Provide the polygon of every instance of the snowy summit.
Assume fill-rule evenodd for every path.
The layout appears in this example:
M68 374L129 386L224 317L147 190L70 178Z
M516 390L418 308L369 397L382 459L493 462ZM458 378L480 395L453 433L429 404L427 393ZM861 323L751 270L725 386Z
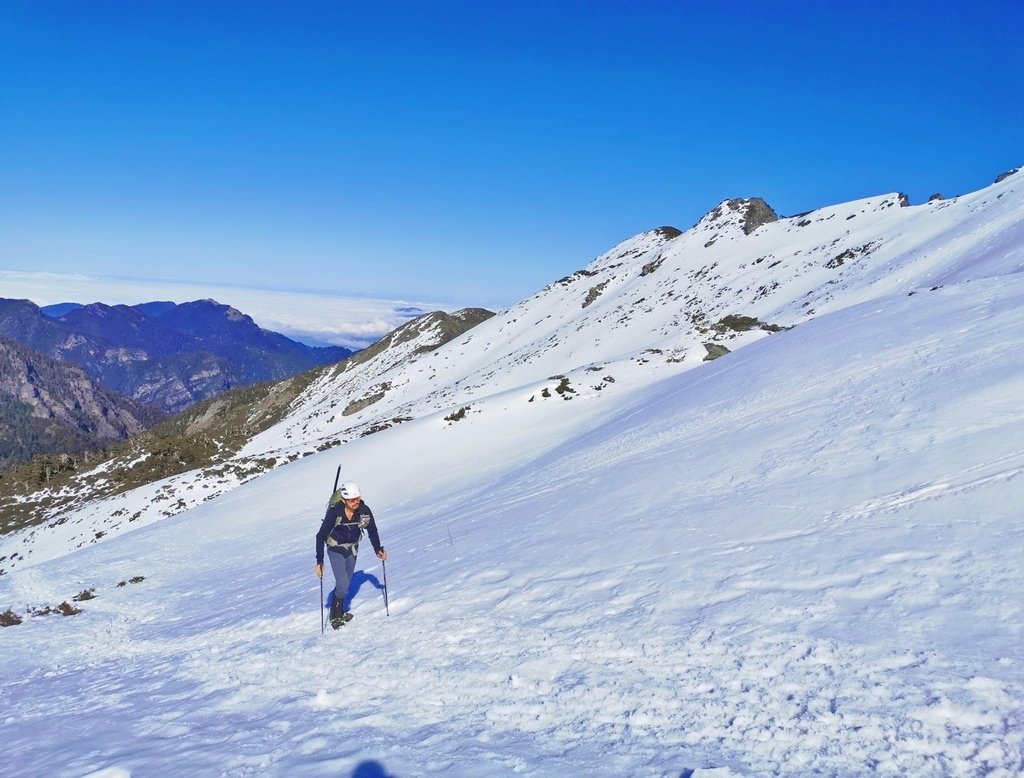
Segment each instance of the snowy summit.
M1024 173L1016 171L979 192L913 206L897 192L781 218L759 198L724 201L687 231L664 227L628 239L578 271L437 347L440 319L416 320L380 350L322 371L278 422L250 438L236 459L270 461L273 469L247 482L197 470L109 498L55 506L40 525L0 538L0 608L22 621L0 631L4 744L11 775L290 775L1015 776L1024 772L1024 574L1019 563L1024 546L1024 348ZM353 621L325 635L313 544L338 466L361 486L389 555L385 569L364 540L350 592ZM170 495L178 514L166 519L157 494Z

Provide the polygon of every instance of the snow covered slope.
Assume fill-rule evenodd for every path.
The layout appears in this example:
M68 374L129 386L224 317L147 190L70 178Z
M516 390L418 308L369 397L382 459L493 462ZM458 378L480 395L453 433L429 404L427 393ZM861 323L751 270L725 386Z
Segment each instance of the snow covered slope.
M429 416L296 462L176 518L0 579L0 600L23 612L95 588L79 616L34 618L2 631L3 734L12 775L155 774L171 763L192 774L337 775L376 765L391 775L678 775L724 767L733 775L1017 775L1023 762L1024 679L1022 590L1024 430L1023 284L1006 277L881 298L822 317L716 362L604 403L603 419L575 417L555 402L528 404L512 393L454 425ZM338 462L361 483L392 555L387 567L391 616L385 616L380 563L364 551L353 597L354 621L339 632L320 636L311 539Z
M594 384L613 391L617 388L599 380L605 367L614 368L630 387L702 364L711 343L734 349L777 330L876 296L1013 273L1024 269L1024 175L1017 173L982 191L954 199L903 208L900 194L871 198L765 224L747 235L742 217L751 207L751 201L725 201L684 234L664 227L627 240L584 268L419 360L417 364L369 376L358 391L376 401L350 416L324 415L321 404L308 404L277 426L254 439L244 453L254 455L289 447L312 438L347 437L355 426L454 408L509 389L555 387L565 375L579 392L593 393Z
M177 516L0 578L0 603L24 622L0 631L1 733L13 775L155 774L170 764L192 774L336 775L375 769L394 775L947 775L1017 776L1024 768L1024 572L1024 478L1024 275L1024 181L1019 173L972 196L903 209L898 198L877 198L743 230L742 211L725 204L686 234L656 231L629 241L577 274L394 373L387 369L333 402L347 405L388 384L377 401L345 416L310 402L265 436L253 450L289 450L303 433L318 441L379 420L410 419L291 463ZM354 622L321 638L318 583L312 573L313 536L338 465L362 486L390 553L387 571L390 617L384 613L382 565L364 548L352 596ZM74 617L30 615L66 601L84 610ZM735 353L705 364L706 343L727 345ZM791 330L734 329L753 320Z

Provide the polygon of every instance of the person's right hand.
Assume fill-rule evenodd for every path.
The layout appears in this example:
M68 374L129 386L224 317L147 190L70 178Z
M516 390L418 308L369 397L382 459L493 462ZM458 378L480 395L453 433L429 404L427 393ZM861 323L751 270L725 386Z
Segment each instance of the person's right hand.
M316 564L314 569L315 573L318 578L322 578L323 570L323 566L320 564Z

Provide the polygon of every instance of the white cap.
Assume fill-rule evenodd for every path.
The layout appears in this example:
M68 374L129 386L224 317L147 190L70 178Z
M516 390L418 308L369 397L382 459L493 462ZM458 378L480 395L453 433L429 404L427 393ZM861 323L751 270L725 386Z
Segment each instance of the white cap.
M358 485L354 482L346 482L341 485L339 491L343 499L350 499L360 497L361 493Z

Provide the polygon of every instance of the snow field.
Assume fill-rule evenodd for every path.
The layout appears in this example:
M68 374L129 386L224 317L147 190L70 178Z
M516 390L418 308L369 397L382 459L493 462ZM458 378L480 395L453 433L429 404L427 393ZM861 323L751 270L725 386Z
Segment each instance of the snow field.
M1024 412L1008 398L1024 377L1016 336L1024 324L1024 289L990 281L870 303L823 318L638 393L589 402L519 403L510 395L450 426L431 416L294 463L176 518L0 580L5 602L57 602L88 586L98 590L79 617L34 619L0 633L3 649L2 736L18 775L154 774L170 763L199 775L339 775L372 761L393 775L716 775L1016 775L1024 764L1021 574ZM354 622L321 638L312 540L339 457L346 475L360 481L392 557L387 566L391 616L384 615L381 566L364 546L353 596ZM119 589L114 583L140 573L146 581Z
M37 564L0 577L0 608L54 605L89 587L98 593L75 618L35 617L0 632L0 732L11 774L44 776L189 774L204 775L343 775L370 765L391 775L798 776L1012 776L1024 774L1024 574L1019 563L1024 546L1024 394L1021 173L976 194L907 209L891 195L848 203L764 226L748 236L709 221L667 243L652 232L625 242L583 270L402 369L364 372L351 387L325 377L283 423L259 436L258 451L288 450L320 435L345 435L352 425L406 413L416 420L287 465L186 512L71 553L61 532L29 539ZM391 617L383 613L383 568L364 543L353 593L354 622L322 637L312 540L337 466L364 489L387 548ZM753 331L727 339L735 353L706 365L700 361L707 332L692 328L729 312L800 326L774 335ZM339 406L385 382L392 388L366 411L341 419ZM564 374L578 391L570 401L551 392ZM203 484L184 477L177 488L195 499ZM119 504L139 511L147 494L141 490ZM97 516L82 516L73 531L87 534ZM443 420L461 405L471 406L463 421Z

